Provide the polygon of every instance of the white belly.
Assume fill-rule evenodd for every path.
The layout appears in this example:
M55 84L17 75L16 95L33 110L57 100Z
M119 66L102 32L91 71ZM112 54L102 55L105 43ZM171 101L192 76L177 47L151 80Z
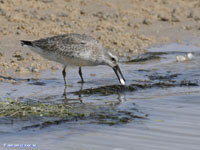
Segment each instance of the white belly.
M66 66L70 65L71 66L94 66L98 65L98 64L92 61L88 60L81 59L77 58L74 58L62 55L59 53L47 51L45 51L39 48L35 48L30 46L28 47L33 51L37 53L43 57L49 60L54 61L55 61L62 64Z

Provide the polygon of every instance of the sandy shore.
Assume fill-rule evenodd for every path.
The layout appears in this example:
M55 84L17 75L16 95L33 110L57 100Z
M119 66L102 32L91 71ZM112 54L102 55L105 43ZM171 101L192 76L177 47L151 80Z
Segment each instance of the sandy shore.
M60 68L60 65L48 61L33 53L26 48L20 46L20 40L24 39L31 40L54 35L68 33L84 33L92 36L98 39L106 47L113 48L120 57L124 57L144 52L149 47L157 44L169 42L181 42L187 39L191 39L200 36L200 4L199 0L174 0L172 1L162 0L92 0L12 0L0 0L0 80L5 80L1 76L18 76L28 74L40 73L42 70L49 69L55 70Z

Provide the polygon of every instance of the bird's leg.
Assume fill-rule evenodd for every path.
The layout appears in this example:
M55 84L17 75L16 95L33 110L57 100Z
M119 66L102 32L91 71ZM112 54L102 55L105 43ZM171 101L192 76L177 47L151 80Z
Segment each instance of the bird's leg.
M63 95L65 98L66 100L67 96L67 92L66 91L67 87L65 86L64 90Z
M82 74L81 67L79 67L79 74L81 78L81 83L84 83L84 80Z
M66 67L65 65L62 71L63 79L64 77L65 86L67 86L66 73L65 69L66 71Z
M83 89L83 82L80 87L80 91L79 89L80 93L78 94L80 103L83 103L82 98L81 92Z

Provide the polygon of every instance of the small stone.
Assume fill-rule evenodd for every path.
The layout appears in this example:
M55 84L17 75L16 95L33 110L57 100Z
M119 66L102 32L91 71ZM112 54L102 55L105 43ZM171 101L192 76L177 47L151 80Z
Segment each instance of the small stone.
M17 58L17 61L23 61L24 59L24 57L22 55L20 51L16 51L13 56L13 57Z
M144 19L142 23L146 25L151 25L153 23L148 19Z
M15 71L15 72L26 73L29 71L25 68L20 66L18 66Z
M161 21L169 21L169 17L160 15L158 15L158 17L160 20Z
M18 31L17 30L16 35L20 35L20 32Z
M58 70L58 67L54 66L51 66L51 70Z
M187 55L185 56L180 55L176 56L176 61L183 62L181 61L191 60L195 57L194 56L192 53L187 53Z
M0 82L2 82L6 79L0 77Z
M16 72L21 72L21 68L19 67L17 67L15 71Z
M194 55L192 53L188 53L187 56L188 59L190 60L194 58Z
M115 41L112 43L115 45L117 45L117 42Z
M15 63L17 61L14 59L10 59L10 63Z
M47 20L47 17L46 16L42 16L39 18L42 22L43 21Z
M81 15L85 15L85 11L81 10L80 13Z
M33 67L29 70L32 72L39 72L40 70L34 67Z
M128 27L132 27L132 25L129 21L127 24Z
M188 60L187 59L185 56L179 55L177 56L176 57L176 61L180 62Z

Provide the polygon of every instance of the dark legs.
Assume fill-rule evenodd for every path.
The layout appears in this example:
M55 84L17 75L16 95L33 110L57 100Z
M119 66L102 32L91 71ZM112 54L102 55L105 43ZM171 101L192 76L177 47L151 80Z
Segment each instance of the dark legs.
M64 67L62 71L63 78L65 83L65 86L63 95L66 96L67 83L66 76L66 70L67 66L64 66ZM81 83L84 83L84 79L83 79L81 67L79 67L79 74L81 78ZM82 86L81 84L81 88L82 90Z
M67 86L66 73L66 67L68 66L64 66L63 70L62 71L63 78L65 83L65 86ZM79 67L79 74L81 78L81 83L84 83L84 79L83 79L81 67Z
M64 80L65 84L65 88L67 86L66 73L65 69L66 71L66 66L64 66L62 73Z
M81 67L79 67L79 74L81 78L81 83L84 83L84 80L82 74Z
M67 87L65 86L63 95L64 97L64 102L69 104L69 105L71 108L70 104L74 104L78 102L76 101L80 101L80 103L83 103L82 98L81 92L78 94L78 98L73 99L75 98L68 98L67 96L67 92L66 91ZM81 84L80 89L80 90L78 91L82 91L83 87L83 84Z

